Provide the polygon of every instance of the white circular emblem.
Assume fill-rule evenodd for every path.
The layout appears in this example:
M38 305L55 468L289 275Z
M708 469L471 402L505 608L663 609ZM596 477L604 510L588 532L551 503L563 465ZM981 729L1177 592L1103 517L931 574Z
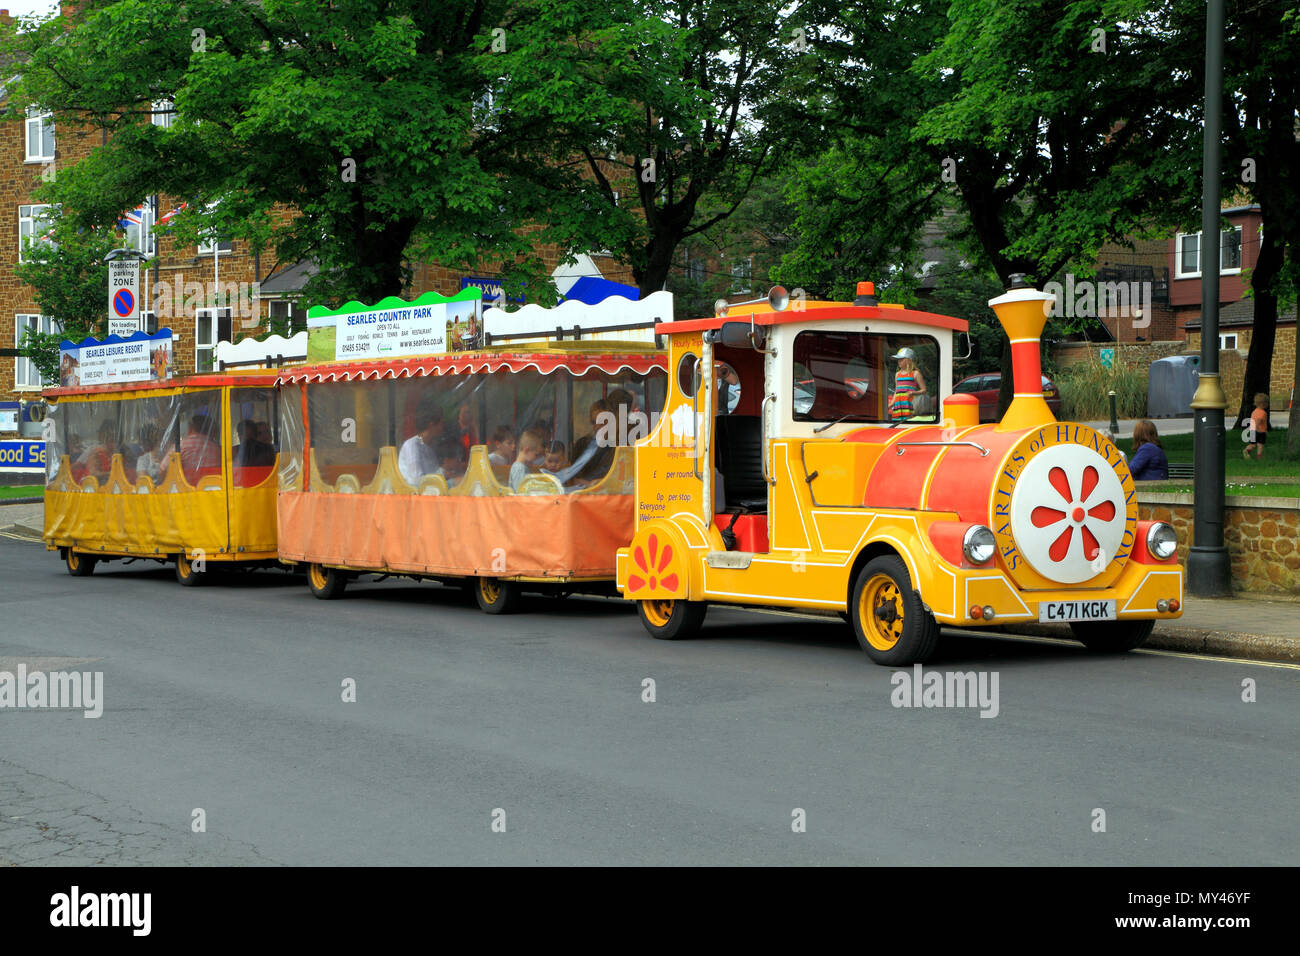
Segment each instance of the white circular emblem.
M1116 554L1124 536L1126 521L1125 498L1120 480L1106 460L1092 449L1072 444L1052 446L1036 456L1022 469L1011 498L1011 525L1016 544L1032 568L1045 577L1064 584L1082 583L1100 574Z

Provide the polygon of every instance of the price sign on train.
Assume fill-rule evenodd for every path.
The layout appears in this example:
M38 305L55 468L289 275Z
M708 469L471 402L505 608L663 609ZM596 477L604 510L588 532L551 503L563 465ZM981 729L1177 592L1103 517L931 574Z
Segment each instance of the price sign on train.
M139 308L139 264L133 259L109 261L109 286L108 291L110 320L119 322L130 321L135 322L138 328Z

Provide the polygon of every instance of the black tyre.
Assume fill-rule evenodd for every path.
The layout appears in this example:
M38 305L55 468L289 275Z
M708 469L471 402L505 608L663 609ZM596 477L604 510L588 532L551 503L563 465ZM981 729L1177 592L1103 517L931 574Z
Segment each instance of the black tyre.
M73 576L88 576L92 574L98 562L95 558L69 548L65 552L65 562L68 573Z
M339 570L317 564L309 564L307 570L307 578L310 590L315 597L324 600L335 599L342 595L349 579Z
M1143 645L1153 632L1154 620L1120 620L1107 622L1075 622L1070 625L1075 637L1091 652L1101 654L1115 654L1127 652Z
M206 572L196 569L194 562L185 554L181 553L176 556L175 572L177 580L183 587L194 587L206 582Z
M695 635L700 629L705 618L708 606L707 602L688 601L667 599L638 600L638 612L643 625L650 635L656 639L669 640L685 639Z
M887 555L872 559L858 572L848 613L859 645L874 662L888 666L906 666L923 662L931 656L938 643L939 626L913 587L905 564L899 556Z
M489 614L506 614L515 612L519 605L522 592L517 582L505 581L492 577L477 577L475 581L475 597L481 610Z

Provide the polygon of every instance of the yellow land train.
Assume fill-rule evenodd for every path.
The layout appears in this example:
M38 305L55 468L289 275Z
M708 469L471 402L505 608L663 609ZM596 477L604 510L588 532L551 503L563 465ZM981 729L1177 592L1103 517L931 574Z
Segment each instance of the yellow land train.
M953 338L966 321L877 303L867 282L853 303L789 303L778 288L768 306L743 307L743 314L659 324L670 346L668 397L656 430L636 448L637 531L631 545L617 552L617 587L637 603L644 626L657 638L679 638L699 629L709 603L810 608L841 612L851 623L863 650L878 664L903 665L925 660L936 645L940 624L967 628L1021 621L1065 621L1090 650L1116 652L1140 646L1156 621L1180 616L1183 576L1175 561L1176 533L1164 523L1139 521L1134 485L1123 454L1108 438L1081 424L1055 421L1042 395L1039 340L1050 295L1018 286L990 302L1012 341L1015 399L999 423L980 425L974 396L950 394Z
M233 370L221 373L131 384L47 389L45 395L51 406L46 427L48 456L44 538L48 550L59 550L73 576L90 575L98 562L122 559L148 559L175 563L178 581L187 586L199 583L211 565L251 565L276 563L277 427L275 373L264 370Z

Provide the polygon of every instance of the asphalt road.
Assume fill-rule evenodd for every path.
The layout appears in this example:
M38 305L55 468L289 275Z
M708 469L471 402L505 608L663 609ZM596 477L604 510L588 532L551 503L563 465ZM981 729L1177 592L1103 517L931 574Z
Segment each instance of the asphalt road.
M398 581L356 585L336 603L312 599L301 578L265 571L226 585L184 590L159 566L111 565L77 580L37 544L0 539L0 671L28 667L103 672L103 716L88 720L79 711L0 708L0 864L900 864L1269 865L1297 863L1294 786L1300 775L1300 668L1142 652L1099 660L1068 644L947 633L927 670L998 673L998 716L983 719L976 708L895 708L890 670L870 664L840 622L713 608L703 636L683 643L650 640L627 605L611 601L534 599L524 615L488 618L447 587ZM346 678L356 681L356 702L342 701ZM1257 702L1242 702L1246 679L1255 681ZM645 678L654 680L655 702L643 702ZM193 831L195 809L203 810L205 832ZM504 811L505 833L492 829L496 810Z

